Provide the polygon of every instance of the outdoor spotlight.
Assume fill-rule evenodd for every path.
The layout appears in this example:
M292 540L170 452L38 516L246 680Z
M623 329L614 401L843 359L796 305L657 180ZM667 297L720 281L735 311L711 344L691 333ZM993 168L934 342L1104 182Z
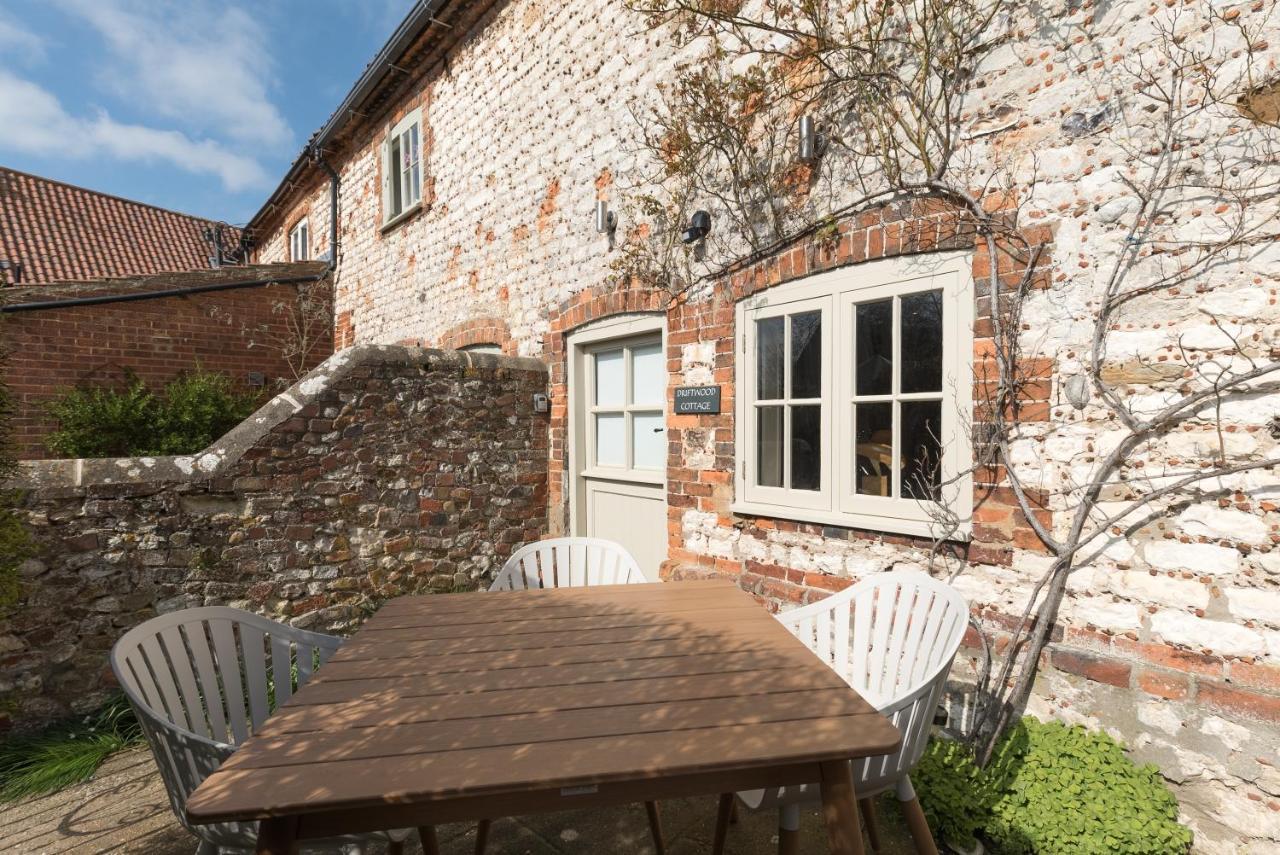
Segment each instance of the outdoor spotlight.
M1087 404L1090 397L1089 380L1086 374L1074 374L1065 380L1063 385L1066 398L1076 410L1082 410Z
M597 200L595 220L595 228L598 233L603 234L611 234L616 230L617 224L617 217L615 213L610 211L606 200Z
M799 127L799 148L798 152L799 160L805 163L811 163L817 160L818 154L818 135L815 122L812 116L805 115L800 118Z
M682 242L686 244L692 244L701 240L709 233L711 222L709 213L704 210L698 210L693 214L687 227L682 234Z

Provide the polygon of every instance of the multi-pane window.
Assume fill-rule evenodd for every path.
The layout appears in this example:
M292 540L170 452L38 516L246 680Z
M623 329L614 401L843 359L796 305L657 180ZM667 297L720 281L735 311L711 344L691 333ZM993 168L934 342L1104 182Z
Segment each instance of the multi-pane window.
M420 111L415 110L398 123L392 130L384 145L383 179L384 187L384 221L389 223L412 209L420 203L422 185L420 145L421 127Z
M969 457L960 430L961 416L970 407L972 312L966 257L951 254L873 263L830 273L768 291L739 307L739 390L737 504L745 511L912 533L928 531L930 503L943 502L967 515L967 485L962 475Z
M588 352L589 379L591 394L587 416L591 467L601 469L661 471L666 465L665 409L667 369L661 341L649 338Z
M309 257L309 230L308 221L304 218L295 225L289 234L290 261L306 261Z

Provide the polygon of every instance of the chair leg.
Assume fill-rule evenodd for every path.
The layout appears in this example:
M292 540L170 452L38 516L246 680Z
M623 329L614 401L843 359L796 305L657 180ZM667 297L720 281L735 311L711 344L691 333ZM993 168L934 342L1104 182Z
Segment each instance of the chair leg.
M486 850L489 833L492 824L491 820L486 819L480 820L477 825L475 855L484 855Z
M790 804L779 808L779 845L778 849L779 855L800 855L800 806L796 804Z
M897 784L896 792L906 821L918 855L938 855L937 848L914 789L908 776L904 776Z
M879 852L880 846L878 819L874 802L872 798L861 798L858 803L871 848L875 852Z
M734 809L735 795L727 792L719 797L717 817L713 842L712 855L723 855L727 839L728 829Z
M434 826L422 826L417 829L421 844L425 855L440 855L439 844Z
M661 824L661 819L657 802L655 801L649 801L645 803L656 855L665 855L665 844Z

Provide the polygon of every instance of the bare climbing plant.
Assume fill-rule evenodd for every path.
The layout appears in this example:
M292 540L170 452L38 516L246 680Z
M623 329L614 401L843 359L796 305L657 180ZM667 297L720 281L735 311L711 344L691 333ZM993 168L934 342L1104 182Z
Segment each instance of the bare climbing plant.
M636 105L639 157L650 166L629 189L636 227L623 243L617 275L681 293L696 290L804 240L819 240L860 211L907 202L934 206L991 261L977 288L990 352L975 360L974 412L959 414L973 449L971 467L949 478L1008 491L1046 558L1023 570L1022 606L1000 658L979 675L978 707L968 733L985 763L1001 733L1026 704L1073 572L1091 565L1120 541L1207 497L1244 501L1258 470L1274 470L1280 459L1234 451L1225 414L1276 390L1280 356L1260 332L1211 314L1201 297L1242 276L1256 276L1257 260L1280 240L1280 147L1273 114L1275 81L1256 79L1270 47L1261 32L1275 14L1276 0L1229 8L1207 2L1173 6L1149 17L1142 43L1110 56L1121 21L1084 16L1065 27L1063 15L1018 0L907 0L903 2L835 0L629 0L628 5L675 38L687 64L649 105ZM1073 131L1114 147L1099 240L1086 298L1053 288L1049 230L1035 222L1040 176L1034 153L1006 166L990 139L1017 124L1004 105L985 105L975 96L995 55L1032 30L1075 46L1101 107L1067 117ZM1203 313L1209 332L1157 355L1139 352L1118 363L1116 334L1159 301ZM1042 383L1038 345L1046 334L1031 314L1078 327L1083 346L1056 351L1058 396L1072 399L1051 424L1023 417L1031 386ZM936 569L953 576L967 569L960 537L973 520L935 503L932 554ZM1087 425L1088 440L1069 463L1049 466L1038 449L1051 430ZM822 136L821 159L801 163L795 152L795 126L801 114L816 117ZM698 206L712 210L713 237L691 248L678 241L679 230ZM1208 435L1210 452L1189 460L1170 453L1166 440L1177 431Z

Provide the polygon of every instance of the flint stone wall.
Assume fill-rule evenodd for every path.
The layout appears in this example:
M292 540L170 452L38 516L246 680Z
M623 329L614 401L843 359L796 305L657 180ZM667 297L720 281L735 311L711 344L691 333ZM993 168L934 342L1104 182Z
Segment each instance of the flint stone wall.
M347 633L384 600L397 595L477 588L494 572L517 545L542 537L546 528L547 416L532 413L532 396L547 389L546 368L537 360L396 346L362 346L336 354L205 452L191 457L27 462L17 485L40 555L22 566L23 594L19 604L0 615L0 729L26 728L99 705L113 686L106 655L121 633L158 613L200 605L234 605L311 629Z

